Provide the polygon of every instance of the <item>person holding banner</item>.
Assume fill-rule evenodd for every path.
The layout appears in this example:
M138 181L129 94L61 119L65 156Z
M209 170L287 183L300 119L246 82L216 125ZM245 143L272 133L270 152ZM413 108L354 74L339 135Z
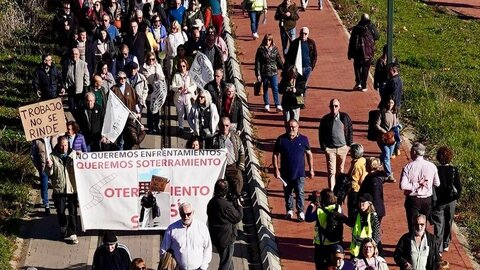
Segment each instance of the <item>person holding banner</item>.
M196 269L207 270L212 257L212 245L208 228L203 221L194 219L194 210L191 204L187 202L180 204L179 211L181 219L169 225L165 233L161 244L160 257L162 257L171 249L180 269L185 270Z
M178 68L180 71L174 75L172 80L171 89L174 93L174 102L176 107L178 119L179 135L182 135L184 131L184 118L190 111L192 107L192 102L195 98L195 94L197 86L189 74L189 66L188 62L184 58L179 60ZM189 127L186 132L189 133L193 132Z
M146 58L144 66L142 71L148 82L149 94L146 101L147 111L147 126L149 132L154 134L160 132L160 115L161 109L165 101L167 93L167 87L162 67L156 60L155 53L151 52L147 52Z
M100 144L100 140L103 138L101 133L104 120L104 115L105 109L100 107L96 101L95 93L89 92L85 94L85 104L83 108L79 110L75 116L75 120L76 118L81 131L85 138L86 143L88 152L93 151L98 151L101 149Z
M77 224L76 220L77 214L77 206L78 202L74 170L74 164L73 164L76 154L69 146L68 140L66 136L60 136L57 140L57 145L47 161L46 166L46 171L51 177L53 192L52 198L57 210L57 215L60 227L61 236L65 238L67 237L74 245L79 243L76 233L77 233ZM68 217L65 213L68 208Z
M45 141L51 138L46 138L44 139L37 139L32 141L31 152L31 158L33 163L39 174L40 178L40 186L42 202L43 206L45 209L45 214L50 216L50 211L48 193L48 188L49 176L46 171L46 163L49 158L49 154L51 151L50 147L50 143Z
M219 120L219 116L218 111L216 105L212 101L210 94L207 90L201 90L198 94L195 102L190 111L188 117L188 121L190 126L193 130L195 136L199 136L203 141L211 139L216 130Z

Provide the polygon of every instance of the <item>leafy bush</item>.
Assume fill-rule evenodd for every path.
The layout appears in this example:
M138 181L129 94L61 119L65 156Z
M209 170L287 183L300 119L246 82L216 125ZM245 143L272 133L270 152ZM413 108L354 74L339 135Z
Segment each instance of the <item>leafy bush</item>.
M2 235L0 235L0 269L11 269L9 262L10 259L13 254L14 248L14 244L12 240Z

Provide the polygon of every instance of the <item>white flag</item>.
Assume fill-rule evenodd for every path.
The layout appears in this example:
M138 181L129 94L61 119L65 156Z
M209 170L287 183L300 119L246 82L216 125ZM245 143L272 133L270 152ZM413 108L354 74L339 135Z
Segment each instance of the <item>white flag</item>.
M209 82L214 79L214 72L212 64L206 55L198 51L193 62L189 71L189 75L196 84L198 86L202 88Z
M297 53L295 61L295 68L297 69L297 73L303 76L303 69L302 64L303 66L302 59L302 53L301 46L301 42L300 40L298 47Z
M112 92L110 92L106 108L105 115L104 123L102 129L102 136L105 136L110 142L114 142L122 132L124 128L130 112L125 106L119 98Z

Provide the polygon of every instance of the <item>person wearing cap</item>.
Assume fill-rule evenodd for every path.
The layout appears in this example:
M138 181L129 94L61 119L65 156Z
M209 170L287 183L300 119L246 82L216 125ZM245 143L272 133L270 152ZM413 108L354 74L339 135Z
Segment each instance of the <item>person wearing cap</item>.
M306 211L305 216L305 222L315 222L314 235L314 257L315 265L317 270L323 269L327 266L331 259L330 255L332 250L337 250L341 249L341 253L343 254L343 249L340 244L343 238L343 230L336 235L327 232L328 220L328 215L334 215L335 212L341 213L342 211L341 207L336 204L337 200L332 191L329 188L321 190L320 195L320 203L316 202L311 202Z
M366 193L359 197L358 202L358 212L355 218L344 219L346 224L352 228L352 239L350 247L350 251L352 259L359 257L361 253L361 244L364 239L368 238L372 238L378 246L380 254L382 250L381 245L381 235L380 226L375 209L372 203L373 199L371 195Z
M105 231L103 238L103 244L96 249L94 255L92 265L92 270L126 270L130 268L131 260L131 256L129 250L127 246L118 242L116 235L110 231Z
M362 241L361 246L361 254L359 258L355 259L355 264L356 270L368 270L372 269L379 270L389 270L387 263L383 257L379 256L379 251L378 251L376 242L371 238L367 238Z
M386 215L384 199L383 184L386 178L386 174L381 168L382 165L380 159L375 157L369 157L367 161L366 167L368 174L360 186L359 195L360 196L367 193L372 196L372 202L375 208L379 222L381 225L382 218Z
M212 244L208 228L204 222L194 218L194 210L191 203L185 202L179 206L179 213L181 218L168 226L163 238L160 249L160 257L164 256L168 250L171 250L177 262L180 269L196 269L207 270L212 258Z
M432 203L433 188L441 186L437 168L434 163L431 162L424 159L425 151L426 149L424 145L416 141L411 147L410 154L412 161L405 165L402 171L400 183L400 187L406 197L404 205L405 207L409 231L413 231L412 217L420 212L430 218Z
M345 260L345 256L344 249L340 244L335 244L337 245L334 245L332 250L330 254L331 255L331 259L330 266L333 266L335 270L356 270L355 266L351 261Z
M204 18L203 14L201 10L201 5L198 0L190 0L188 4L188 8L183 15L182 26L183 30L187 32L193 27L194 28L200 28L201 29L204 25Z
M375 41L379 39L380 36L377 29L370 19L368 14L364 13L357 25L353 28L349 42L348 53L348 58L349 60L353 58L354 62L353 62L355 78L355 85L353 90L367 91L367 84L370 66L374 59L375 47Z

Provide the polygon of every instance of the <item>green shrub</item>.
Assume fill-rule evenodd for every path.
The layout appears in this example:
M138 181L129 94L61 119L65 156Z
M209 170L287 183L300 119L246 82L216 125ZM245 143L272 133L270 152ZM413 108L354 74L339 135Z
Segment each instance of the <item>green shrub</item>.
M8 238L3 235L0 235L0 269L11 269L11 267L9 263L11 257L12 257L14 249L14 244L12 240Z

